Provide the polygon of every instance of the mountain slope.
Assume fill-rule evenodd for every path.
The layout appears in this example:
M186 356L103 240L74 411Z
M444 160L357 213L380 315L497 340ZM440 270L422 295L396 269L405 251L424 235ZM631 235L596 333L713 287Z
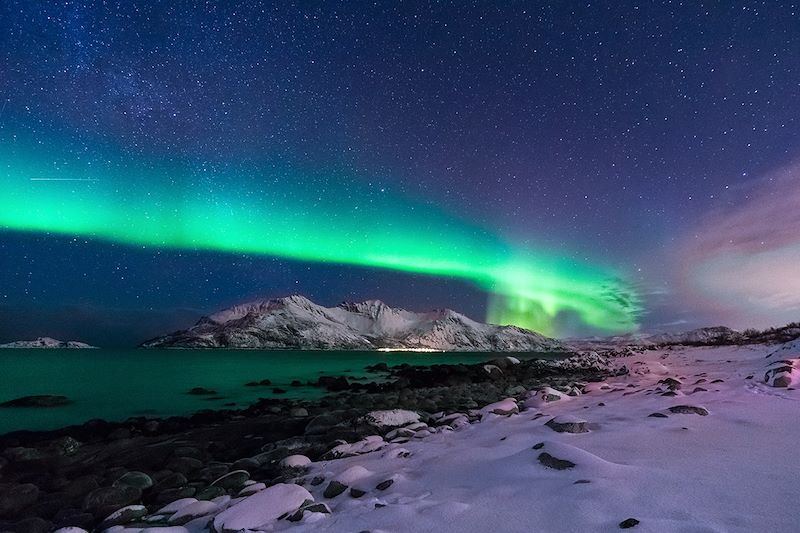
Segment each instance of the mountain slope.
M16 341L4 344L0 344L0 349L17 348L23 349L34 348L62 348L79 349L96 348L96 347L77 341L62 341L47 337L40 337L36 339L28 341Z
M498 326L479 323L449 309L418 313L392 308L377 299L358 303L344 303L332 308L322 307L301 296L290 297L259 301L235 306L203 318L193 327L145 342L141 346L147 348L272 348L358 350L372 350L381 348L479 351L565 351L565 347L557 341L515 326Z

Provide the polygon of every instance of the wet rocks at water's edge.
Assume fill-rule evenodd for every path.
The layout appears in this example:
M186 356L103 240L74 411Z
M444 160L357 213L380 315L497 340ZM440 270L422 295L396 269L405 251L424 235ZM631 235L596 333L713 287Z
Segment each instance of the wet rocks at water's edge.
M305 478L308 462L357 455L444 431L455 431L486 416L504 416L515 411L501 402L523 405L531 390L551 389L565 395L589 382L603 380L611 371L600 357L564 361L522 361L506 357L480 365L438 365L426 367L376 365L373 370L387 376L382 383L350 383L345 379L324 380L318 385L336 393L314 402L265 399L243 410L202 411L190 416L161 419L134 418L120 424L97 420L51 432L34 433L22 432L0 436L0 530L30 531L33 518L42 530L71 526L89 529L139 521L147 515L149 524L178 526L204 516L223 516L231 498L260 495L281 490L298 500L296 507L282 511L286 519L301 520L315 513L331 512L324 502L307 501L299 491L275 488L287 485L313 487L315 479ZM392 480L382 481L379 487L350 486L340 480L319 480L331 498L358 498L370 491L391 491ZM488 413L477 409L498 402ZM221 522L222 531L237 526ZM191 394L214 393L198 389Z

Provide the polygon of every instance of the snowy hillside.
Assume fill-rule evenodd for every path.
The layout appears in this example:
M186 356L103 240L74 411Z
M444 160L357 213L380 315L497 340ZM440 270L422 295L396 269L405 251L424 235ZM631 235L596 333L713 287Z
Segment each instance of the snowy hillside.
M59 348L82 349L87 349L96 348L96 347L77 341L62 341L48 337L40 337L34 340L24 341L16 341L4 344L0 344L0 349L5 349L16 348L20 349L39 348Z
M142 346L148 348L162 347L177 348L274 348L362 350L385 349L416 349L482 351L562 351L566 348L556 340L513 326L498 326L479 323L449 309L418 313L392 308L377 299L358 303L344 303L332 308L322 307L301 296L290 297L259 301L235 306L203 318L193 327L145 342Z

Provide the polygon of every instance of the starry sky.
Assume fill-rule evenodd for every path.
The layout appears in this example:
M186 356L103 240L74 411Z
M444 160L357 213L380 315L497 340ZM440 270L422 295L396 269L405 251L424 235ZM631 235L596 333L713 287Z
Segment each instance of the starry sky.
M0 341L47 335L121 347L190 324L200 315L245 300L299 293L325 305L371 298L415 310L449 306L479 320L514 323L558 336L679 329L722 323L736 327L775 325L800 318L800 26L796 5L780 2L433 2L38 2L7 0L0 9Z

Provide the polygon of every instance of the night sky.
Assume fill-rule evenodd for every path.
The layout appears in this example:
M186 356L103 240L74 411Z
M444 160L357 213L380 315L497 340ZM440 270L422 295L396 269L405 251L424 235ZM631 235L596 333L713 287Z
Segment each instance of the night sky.
M300 293L323 305L374 298L414 310L449 306L480 320L516 323L555 335L671 330L718 324L763 327L800 319L800 26L796 5L780 2L609 2L605 3L459 2L43 2L5 0L0 11L0 342L46 335L120 347L190 324L199 316L240 301Z

